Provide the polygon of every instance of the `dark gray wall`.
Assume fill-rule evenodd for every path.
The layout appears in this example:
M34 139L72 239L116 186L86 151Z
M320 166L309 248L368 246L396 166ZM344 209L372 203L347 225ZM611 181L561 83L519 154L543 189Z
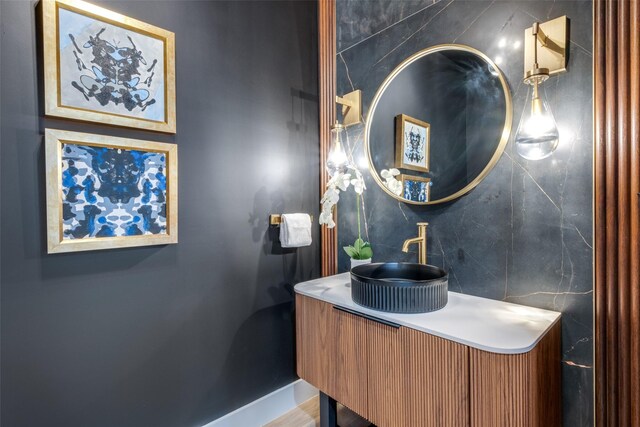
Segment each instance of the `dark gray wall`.
M570 72L550 79L545 85L562 134L561 145L551 158L537 162L527 161L516 154L511 141L494 170L476 189L456 202L441 206L417 207L399 203L381 191L367 172L365 198L367 233L374 251L374 261L415 260L416 253L402 254L402 241L417 234L416 221L430 222L428 253L432 264L443 266L450 272L450 290L516 303L562 311L564 426L588 426L593 424L592 315L592 155L592 5L590 1L535 1L531 0L493 1L426 0L410 1L376 0L369 1L337 0L338 26L338 92L343 93L356 89L362 89L365 115L376 91L386 75L411 54L429 46L445 43L466 44L481 50L493 58L502 57L501 67L508 79L514 99L514 134L523 109L527 88L522 83L523 49L513 49L513 41L523 40L523 31L536 20L542 21L566 14L571 19ZM355 202L350 191L339 202L339 246L351 244L355 237ZM362 126L349 129L350 140L357 162L362 161ZM341 272L348 268L348 257L340 252L339 264ZM508 42L504 49L499 44L502 37Z
M31 1L1 1L1 167L2 425L8 427L31 426L200 426L295 379L294 361L292 284L318 276L319 246L282 251L267 224L268 214L296 211L314 212L318 205L318 157L316 4L312 1L128 1L98 2L109 8L176 33L177 95L177 134L173 136L42 117L42 88L36 38L36 4ZM173 245L46 256L43 145L42 134L45 127L177 143L179 147L179 244Z

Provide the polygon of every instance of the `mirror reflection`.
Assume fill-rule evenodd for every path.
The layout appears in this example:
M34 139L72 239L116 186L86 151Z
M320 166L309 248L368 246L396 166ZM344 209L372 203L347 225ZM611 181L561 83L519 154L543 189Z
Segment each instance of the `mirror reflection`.
M511 126L511 99L506 81L498 68L482 53L466 46L456 45L444 45L427 49L412 56L397 68L385 81L374 98L367 122L366 143L371 171L377 182L387 192L400 200L416 204L439 203L457 198L469 191L483 179L498 160L506 144Z

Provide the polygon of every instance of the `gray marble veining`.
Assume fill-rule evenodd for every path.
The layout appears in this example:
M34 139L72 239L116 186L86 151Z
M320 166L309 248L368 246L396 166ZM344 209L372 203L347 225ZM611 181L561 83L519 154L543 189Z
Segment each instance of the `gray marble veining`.
M365 117L377 89L385 77L406 57L426 47L444 43L460 43L479 49L498 62L511 87L514 107L513 137L527 97L528 86L522 84L523 58L521 47L524 29L535 20L545 20L566 14L571 20L569 72L552 78L544 85L561 132L561 145L551 158L537 162L527 161L516 154L511 141L494 169L478 187L459 200L443 205L421 207L399 203L381 191L369 174L365 172L367 188L362 203L364 210L363 232L374 248L374 261L415 261L416 253L401 253L402 242L415 234L417 221L429 221L429 262L447 269L450 274L449 290L563 312L563 408L564 426L593 426L593 389L592 186L593 141L592 134L592 22L590 1L498 1L472 0L370 1L338 0L338 94L361 88ZM356 200L351 191L342 196L339 205L339 246L351 245L356 235ZM363 164L363 125L349 127L349 146L357 163ZM340 251L339 271L347 271L349 259Z

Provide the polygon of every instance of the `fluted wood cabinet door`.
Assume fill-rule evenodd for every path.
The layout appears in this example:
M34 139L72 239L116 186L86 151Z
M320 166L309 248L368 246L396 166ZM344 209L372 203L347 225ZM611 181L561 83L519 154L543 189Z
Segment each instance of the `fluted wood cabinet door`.
M297 294L296 302L297 373L302 378L363 417L368 416L367 393L367 333L368 321L363 318L337 310L330 304Z
M378 427L410 426L406 385L407 383L405 356L406 352L406 337L407 329L402 327L398 328L368 320L368 348L367 352L369 357L368 382L369 420Z
M469 426L469 347L415 330L406 329L405 346L406 383L405 387L407 391L409 418L410 422L406 424L415 427L464 427Z
M561 359L560 338L561 326L558 321L533 350L523 354L497 354L470 348L471 396L471 426L476 427L553 427L561 425Z

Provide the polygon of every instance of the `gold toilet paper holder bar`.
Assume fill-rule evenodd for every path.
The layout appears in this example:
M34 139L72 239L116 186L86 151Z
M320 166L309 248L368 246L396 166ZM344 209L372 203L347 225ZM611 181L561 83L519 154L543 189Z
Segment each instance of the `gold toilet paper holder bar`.
M278 226L282 223L282 218L281 214L273 214L269 215L269 225L272 226ZM310 215L311 220L312 224L314 219L313 215Z

